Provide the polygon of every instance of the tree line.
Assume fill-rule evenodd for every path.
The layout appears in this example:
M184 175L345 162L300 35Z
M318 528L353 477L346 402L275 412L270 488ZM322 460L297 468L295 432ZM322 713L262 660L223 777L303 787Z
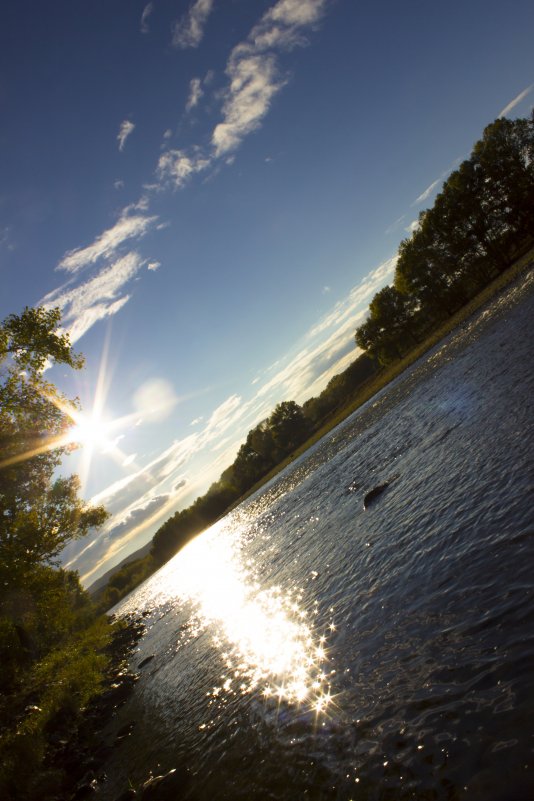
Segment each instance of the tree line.
M449 176L431 208L421 212L415 232L400 244L393 284L380 290L371 302L367 319L355 332L356 344L384 366L398 359L420 342L441 322L464 305L496 276L507 268L515 257L532 245L534 213L534 111L532 119L498 119L485 129L481 140L477 141L470 156Z
M356 343L364 352L342 373L333 377L323 392L300 406L291 400L277 405L271 416L249 432L233 463L209 489L188 508L178 512L163 524L153 537L150 566L162 564L191 538L219 517L237 500L324 424L333 413L347 405L358 389L384 366L399 359L421 342L445 319L462 307L484 286L505 269L522 250L532 245L534 212L534 119L498 119L486 128L470 155L447 179L433 206L420 214L417 229L400 244L394 282L377 293L371 302L367 319L356 331Z
M378 366L377 361L364 354L359 357L342 373L333 377L319 396L310 399L301 406L294 401L285 401L277 405L270 416L250 430L234 461L211 487L189 507L177 512L160 527L153 537L151 553L152 564L161 565L179 550L186 542L221 516L231 506L309 438L316 431L323 425L327 418L346 404L358 388L377 372Z

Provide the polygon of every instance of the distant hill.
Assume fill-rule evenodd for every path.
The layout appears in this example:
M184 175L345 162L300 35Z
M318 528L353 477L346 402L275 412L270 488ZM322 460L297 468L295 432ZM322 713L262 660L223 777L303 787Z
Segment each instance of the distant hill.
M113 575L126 565L149 554L152 544L152 540L149 540L149 542L139 549L131 553L120 562L101 576L87 588L87 592L91 595L96 595L99 591L103 590Z

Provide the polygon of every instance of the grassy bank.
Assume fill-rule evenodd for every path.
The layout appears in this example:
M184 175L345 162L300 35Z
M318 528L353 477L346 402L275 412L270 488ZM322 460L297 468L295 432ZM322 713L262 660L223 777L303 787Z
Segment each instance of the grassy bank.
M283 461L274 468L233 504L233 509L260 488L305 452L314 444L385 387L470 317L522 275L534 267L534 247L526 253L477 294L472 300L440 325L421 343L415 347L400 360L384 368L363 385L352 399L332 416L304 443Z

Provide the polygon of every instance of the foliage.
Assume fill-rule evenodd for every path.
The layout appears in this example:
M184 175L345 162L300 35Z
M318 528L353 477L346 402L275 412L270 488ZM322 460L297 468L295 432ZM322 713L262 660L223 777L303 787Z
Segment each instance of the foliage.
M534 211L534 121L499 119L486 128L480 141L475 144L471 156L448 177L432 208L420 214L418 226L410 238L401 242L393 286L382 289L371 301L368 319L356 330L356 344L383 364L387 364L401 357L441 321L454 313L506 267L523 247L531 242Z
M144 557L133 560L124 565L115 573L111 577L105 586L99 592L95 593L94 598L98 610L105 613L136 587L152 574L156 566L153 557L149 554Z
M9 706L2 708L2 727L0 731L0 797L14 799L43 799L43 764L51 735L68 737L71 728L81 710L100 689L109 658L105 648L110 643L111 629L106 618L99 618L34 664L26 675L24 684L17 693L9 697Z
M0 657L0 796L26 798L25 777L38 767L46 749L45 729L60 709L77 710L98 687L103 660L91 645L109 627L107 622L95 623L95 611L76 574L57 567L58 556L66 543L101 525L108 515L103 508L86 505L78 496L78 477L56 477L62 455L72 447L66 435L75 402L67 400L44 376L44 367L51 361L78 369L84 361L72 351L68 337L59 330L59 310L25 309L20 316L11 315L0 324Z
M85 535L90 528L102 525L107 515L101 507L88 507L78 497L79 482L76 477L54 479L54 473L69 445L65 435L70 421L68 413L72 406L43 375L43 367L50 358L78 369L83 361L72 352L66 335L58 333L59 311L26 308L20 316L10 315L0 326L0 445L2 456L0 463L0 542L1 586L17 584L38 565L53 564L65 544L72 539Z

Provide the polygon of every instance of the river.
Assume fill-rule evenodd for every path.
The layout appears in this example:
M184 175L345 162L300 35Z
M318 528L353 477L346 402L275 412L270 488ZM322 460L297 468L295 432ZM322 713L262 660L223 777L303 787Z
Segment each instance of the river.
M465 324L260 491L194 541L119 605L117 613L146 613L147 630L131 660L133 668L152 653L130 699L110 726L110 734L132 720L137 724L109 761L102 797L113 800L126 785L186 764L194 775L195 797L211 801L329 799L343 801L403 799L522 801L534 798L534 559L532 467L534 275L530 272ZM362 501L369 489L390 482L365 510Z

